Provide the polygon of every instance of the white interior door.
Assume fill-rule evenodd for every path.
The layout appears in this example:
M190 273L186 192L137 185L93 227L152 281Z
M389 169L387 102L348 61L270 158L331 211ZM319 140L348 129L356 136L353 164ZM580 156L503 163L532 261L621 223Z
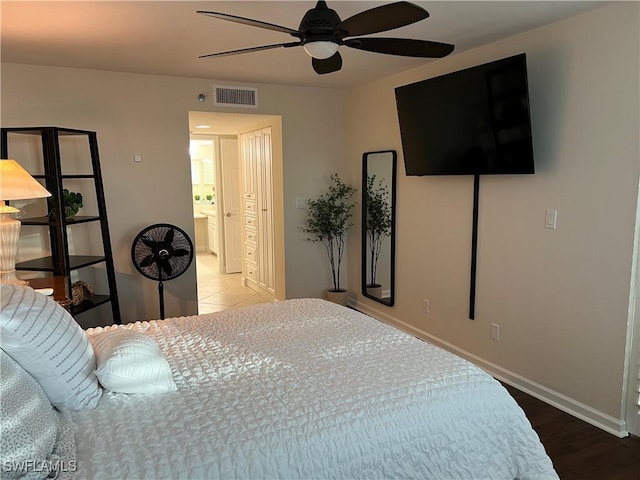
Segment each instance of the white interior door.
M272 149L271 128L262 129L261 136L262 154L260 159L259 190L259 201L260 215L259 219L260 231L260 257L261 286L267 290L271 295L275 293L274 237L273 217L272 164Z
M224 243L225 273L237 273L242 271L242 262L243 258L242 251L241 206L241 187L240 168L238 156L238 144L236 139L221 138L220 143L222 172L223 180L223 201Z

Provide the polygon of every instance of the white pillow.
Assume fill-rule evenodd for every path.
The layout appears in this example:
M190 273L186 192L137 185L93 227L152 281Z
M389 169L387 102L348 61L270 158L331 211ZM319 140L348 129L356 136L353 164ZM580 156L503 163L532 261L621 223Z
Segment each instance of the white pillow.
M0 369L1 373L0 392L0 457L2 461L0 477L4 479L25 478L45 478L49 474L47 460L55 460L53 455L58 429L58 416L40 385L6 353L0 349Z
M95 373L103 387L114 392L129 393L167 393L177 389L172 377L172 373L169 365L155 341L149 336L143 333L124 328L119 328L92 335L91 339L94 347L97 361L97 369Z
M18 285L0 284L0 341L2 348L25 370L38 382L54 406L74 410L93 408L98 404L102 391L93 372L95 368L95 356L87 335L68 312L51 298L36 292L29 287Z

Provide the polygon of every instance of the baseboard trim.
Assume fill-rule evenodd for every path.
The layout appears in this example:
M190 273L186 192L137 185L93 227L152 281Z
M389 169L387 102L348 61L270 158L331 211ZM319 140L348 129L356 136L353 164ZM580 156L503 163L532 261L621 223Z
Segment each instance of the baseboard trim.
M350 298L349 306L358 310L379 320L397 327L423 340L428 341L453 353L467 360L483 369L499 380L540 400L556 408L620 438L628 436L626 421L615 418L567 396L537 383L527 378L506 369L457 347L430 334L414 327L386 313L360 301Z

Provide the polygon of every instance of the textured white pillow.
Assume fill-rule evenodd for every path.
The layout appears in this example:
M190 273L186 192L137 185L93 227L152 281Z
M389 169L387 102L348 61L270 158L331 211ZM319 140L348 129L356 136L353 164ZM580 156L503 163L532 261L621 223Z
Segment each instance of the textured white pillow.
M53 460L52 453L54 449L58 430L58 422L57 415L48 398L39 384L6 353L0 349L0 457L2 461L0 477L4 479L25 478L45 478L48 474L46 460Z
M0 340L2 348L25 370L39 383L54 406L74 410L93 408L98 404L102 391L93 372L95 368L95 357L92 347L86 334L69 313L51 298L36 292L29 287L17 285L0 284Z
M124 393L165 393L176 390L170 367L155 341L149 336L143 333L123 328L100 332L90 337L93 343L97 361L97 369L95 373L103 387L112 391Z

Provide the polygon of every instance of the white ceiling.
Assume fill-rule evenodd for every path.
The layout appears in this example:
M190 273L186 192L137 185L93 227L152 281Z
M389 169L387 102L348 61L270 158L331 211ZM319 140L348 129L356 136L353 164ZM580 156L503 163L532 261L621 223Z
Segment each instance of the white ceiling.
M237 81L346 88L408 69L432 60L390 56L340 47L344 62L342 71L320 76L312 70L310 59L302 48L277 49L227 57L197 59L200 54L292 41L293 37L286 34L225 21L197 14L196 10L212 10L255 19L296 29L304 13L316 4L312 1L55 1L13 1L1 0L1 27L0 34L1 58L3 62L35 64ZM418 23L376 36L404 37L452 43L459 52L580 13L608 2L586 1L414 1L430 12L430 17ZM328 5L344 19L367 9L390 2L328 0Z

